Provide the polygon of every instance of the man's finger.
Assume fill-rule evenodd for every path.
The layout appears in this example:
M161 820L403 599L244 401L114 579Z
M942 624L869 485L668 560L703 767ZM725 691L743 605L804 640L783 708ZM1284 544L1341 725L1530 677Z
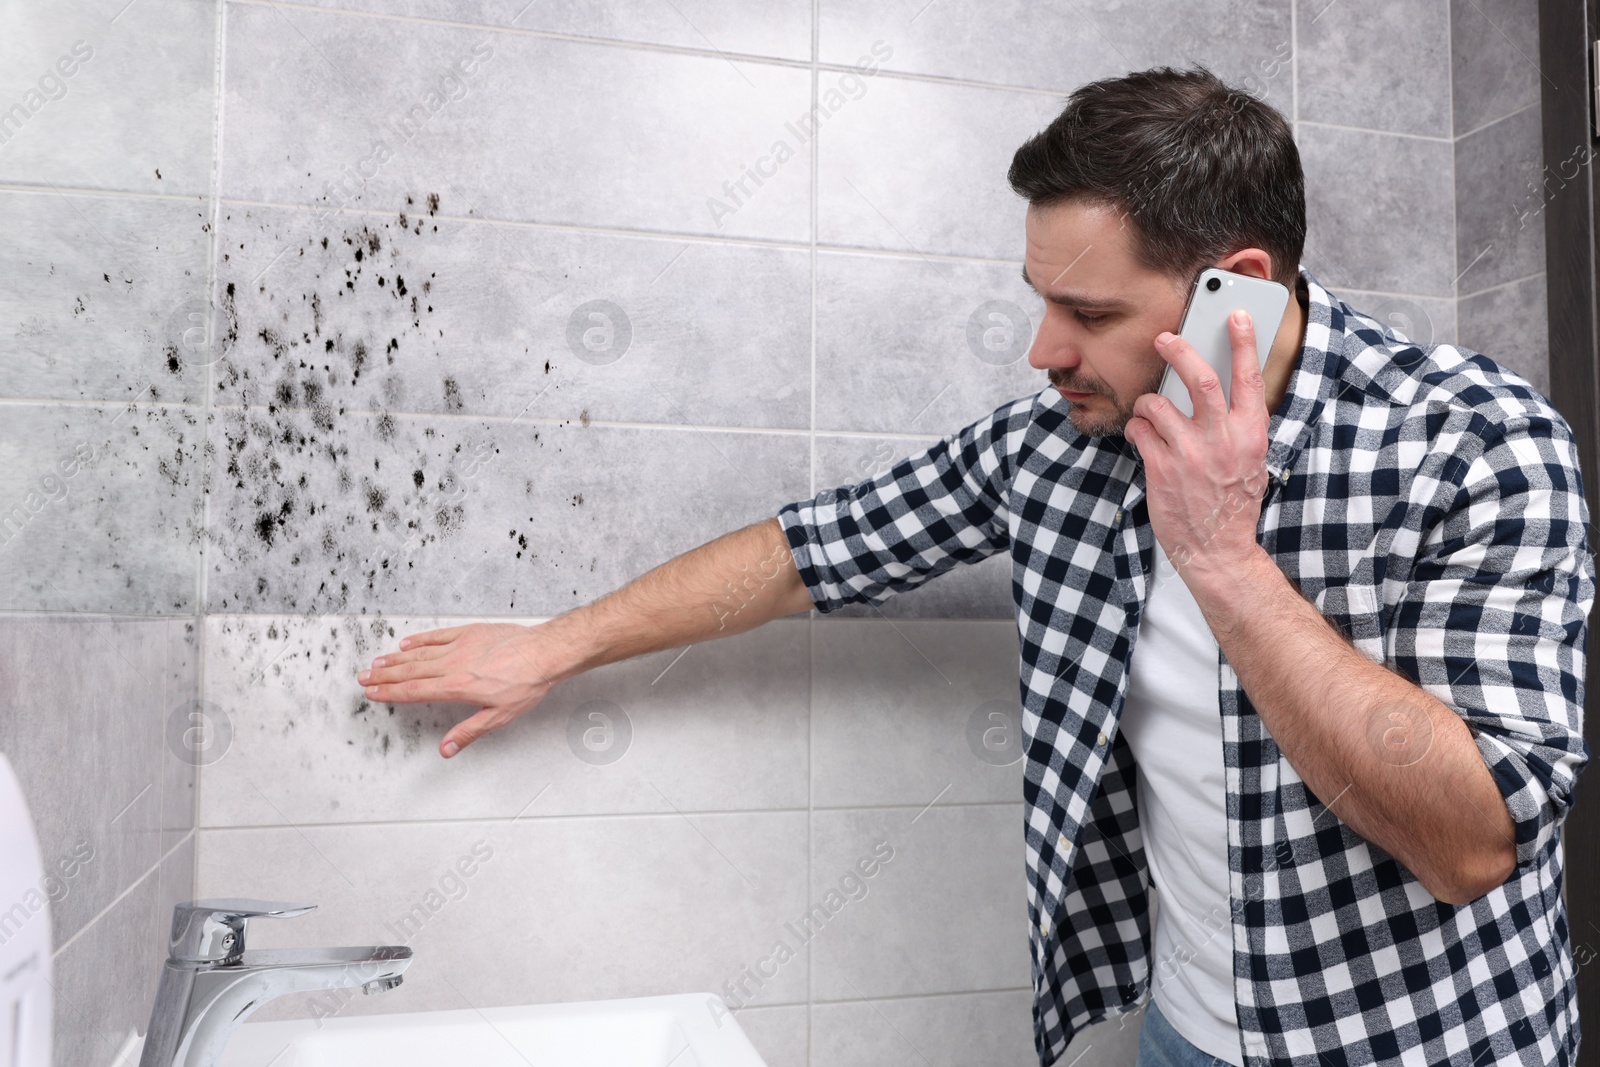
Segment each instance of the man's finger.
M1237 408L1242 404L1250 411L1261 406L1264 395L1264 384L1260 370L1260 359L1252 319L1242 308L1230 314L1228 328L1233 357L1232 361L1231 408Z
M403 637L400 644L401 650L408 650L421 645L433 645L447 643L455 639L467 627L461 626L443 628L421 632Z
M358 681L365 683L367 675L378 669L393 667L408 663L437 659L447 654L447 650L440 646L423 646L412 650L390 653L374 658L367 670L358 675Z
M447 759L452 757L460 750L507 721L502 712L497 709L484 708L452 728L440 742L440 755Z
M364 690L364 695L370 700L381 703L413 703L448 702L453 699L447 690L444 679L437 677L425 677L368 685Z
M358 683L368 686L378 686L425 678L436 678L441 676L441 665L432 659L375 667L358 676Z
M1189 392L1194 418L1198 421L1226 417L1227 403L1217 374L1182 336L1169 332L1164 332L1157 336L1155 343L1157 349L1171 366Z

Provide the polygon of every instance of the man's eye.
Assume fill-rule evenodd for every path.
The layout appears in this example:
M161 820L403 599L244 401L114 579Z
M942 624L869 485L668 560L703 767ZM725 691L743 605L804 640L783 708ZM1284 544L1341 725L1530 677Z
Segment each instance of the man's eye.
M1092 315L1079 311L1075 313L1080 322L1087 326L1096 326L1103 322L1108 316L1104 315Z

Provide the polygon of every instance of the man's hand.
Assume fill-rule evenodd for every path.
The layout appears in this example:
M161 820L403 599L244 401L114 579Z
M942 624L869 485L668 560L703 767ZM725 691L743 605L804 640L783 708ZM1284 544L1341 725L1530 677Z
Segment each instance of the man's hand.
M1146 489L1153 532L1181 576L1221 580L1260 551L1256 536L1261 497L1268 481L1265 466L1269 420L1253 325L1244 311L1235 311L1228 321L1232 358L1231 409L1217 374L1184 339L1166 331L1156 338L1156 347L1188 389L1195 414L1192 419L1155 391L1137 396L1124 432L1140 453L1146 472Z
M454 726L441 741L440 754L447 759L488 732L508 724L538 704L559 678L550 666L549 641L538 635L538 626L481 623L422 632L402 638L401 651L377 657L357 678L369 699L385 703L454 702L478 705L482 710Z

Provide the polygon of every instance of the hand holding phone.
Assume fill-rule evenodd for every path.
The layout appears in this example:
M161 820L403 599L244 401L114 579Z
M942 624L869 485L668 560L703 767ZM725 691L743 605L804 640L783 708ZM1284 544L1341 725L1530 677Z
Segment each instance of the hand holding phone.
M1279 283L1213 268L1205 268L1198 276L1190 294L1178 333L1219 376L1225 397L1231 403L1233 356L1228 330L1228 319L1234 310L1242 309L1250 316L1255 334L1259 359L1263 368L1289 300L1289 290ZM1187 416L1193 417L1192 401L1187 387L1169 363L1164 372L1158 391Z

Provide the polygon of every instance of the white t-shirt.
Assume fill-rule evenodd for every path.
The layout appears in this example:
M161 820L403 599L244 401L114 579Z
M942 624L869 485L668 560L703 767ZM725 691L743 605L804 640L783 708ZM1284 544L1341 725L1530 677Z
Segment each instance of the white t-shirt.
M1227 861L1225 785L1219 701L1219 647L1198 605L1157 541L1155 563L1131 661L1129 683L1119 726L1138 764L1136 796L1149 870L1158 891L1150 978L1155 1001L1177 1031L1204 1052L1239 1067L1243 1061L1234 1000L1232 916Z

